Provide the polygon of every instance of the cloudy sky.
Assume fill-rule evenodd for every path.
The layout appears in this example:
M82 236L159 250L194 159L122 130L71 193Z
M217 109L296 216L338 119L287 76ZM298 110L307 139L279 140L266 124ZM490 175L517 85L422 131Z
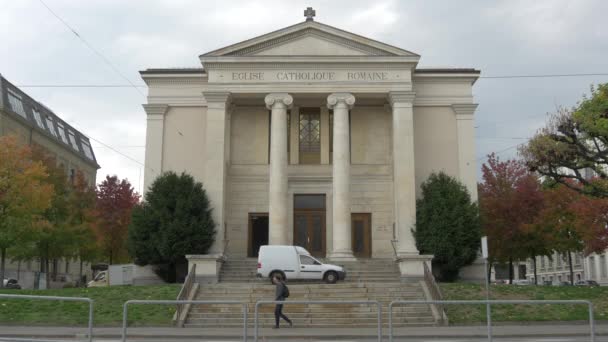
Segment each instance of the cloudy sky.
M318 21L415 52L422 56L419 67L474 67L482 70L482 76L591 73L608 73L608 32L605 28L605 15L608 11L608 1L599 0L419 1L319 1L289 1L113 0L43 0L46 4L109 61L145 95L146 90L137 71L153 67L197 67L199 54L300 22L304 7L314 6ZM142 163L144 159L145 131L145 114L141 106L146 98L133 88L96 88L30 87L37 85L129 84L114 69L86 46L48 10L40 0L1 0L0 23L0 73L87 135ZM476 100L480 105L476 114L477 156L481 158L494 150L504 158L516 156L514 145L521 143L543 125L547 114L559 106L571 106L587 91L592 83L608 82L608 76L545 78L479 79L474 88ZM95 152L102 167L97 174L98 181L110 173L129 179L139 191L143 180L143 166L94 141Z

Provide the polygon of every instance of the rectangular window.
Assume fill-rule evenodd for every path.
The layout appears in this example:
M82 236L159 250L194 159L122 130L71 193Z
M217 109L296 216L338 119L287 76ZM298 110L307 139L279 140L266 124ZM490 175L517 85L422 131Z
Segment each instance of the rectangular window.
M300 164L320 164L321 139L320 138L320 108L300 108L299 127L299 154Z
M24 118L27 118L23 107L22 98L21 96L14 92L10 89L8 89L8 99L10 104L13 111L18 114Z
M55 137L57 137L57 132L56 134L55 128L53 124L53 121L51 117L47 115L46 118L47 128L50 133Z
M40 128L44 129L44 125L40 114L35 108L32 108L32 110L35 120L37 124Z
M74 132L68 130L69 139L72 146L75 150L79 151L79 150L75 137Z
M11 107L15 113L16 113L27 119L27 115L25 115L25 111L23 108L23 103L21 100L21 95L18 94L7 88L8 92L8 103L10 103Z
M596 275L595 258L592 256L588 258L588 263L589 267L590 275L589 279L595 280L596 279Z
M82 137L80 138L81 142L82 148L85 154L90 160L94 160L92 150L88 142Z
M64 126L62 123L58 122L57 123L57 129L61 138L62 141L66 144L68 144L68 141L65 132Z
M294 209L325 209L325 195L316 195L312 194L310 195L294 195Z
M607 270L606 257L605 255L601 255L600 258L600 262L601 278L607 278Z

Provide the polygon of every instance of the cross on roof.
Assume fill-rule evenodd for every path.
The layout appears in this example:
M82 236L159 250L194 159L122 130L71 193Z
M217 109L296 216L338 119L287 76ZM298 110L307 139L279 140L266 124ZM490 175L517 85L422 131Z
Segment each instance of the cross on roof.
M314 16L316 16L316 11L311 7L307 7L307 8L304 12L304 16L306 17L306 21L312 21L314 20Z

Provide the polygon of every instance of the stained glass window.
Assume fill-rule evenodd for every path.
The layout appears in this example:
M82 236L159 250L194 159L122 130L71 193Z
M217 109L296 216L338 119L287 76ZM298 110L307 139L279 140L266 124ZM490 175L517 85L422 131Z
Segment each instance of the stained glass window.
M320 113L300 113L299 136L299 148L300 152L320 152Z

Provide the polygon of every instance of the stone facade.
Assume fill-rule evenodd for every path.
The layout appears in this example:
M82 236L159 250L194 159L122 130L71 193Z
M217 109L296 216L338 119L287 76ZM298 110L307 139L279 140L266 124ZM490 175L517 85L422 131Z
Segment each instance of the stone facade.
M476 106L471 89L480 73L473 69L421 69L416 67L420 58L417 54L346 32L311 20L201 55L202 69L148 69L140 73L149 87L148 103L143 106L148 113L145 188L163 171L187 172L203 183L211 199L219 237L210 253L235 257L251 256L252 227L251 214L268 214L268 244L291 244L305 236L303 219L313 218L312 231L322 224L322 238L308 230L308 239L321 239L324 247L320 254L334 260L353 260L360 238L371 244L370 258L397 258L403 262L402 272L420 276L421 262L429 258L419 256L410 230L415 223L415 203L421 184L431 172L443 171L462 180L477 199L473 117ZM323 217L299 216L298 195L323 195ZM354 213L371 216L369 236L357 231L350 219Z

